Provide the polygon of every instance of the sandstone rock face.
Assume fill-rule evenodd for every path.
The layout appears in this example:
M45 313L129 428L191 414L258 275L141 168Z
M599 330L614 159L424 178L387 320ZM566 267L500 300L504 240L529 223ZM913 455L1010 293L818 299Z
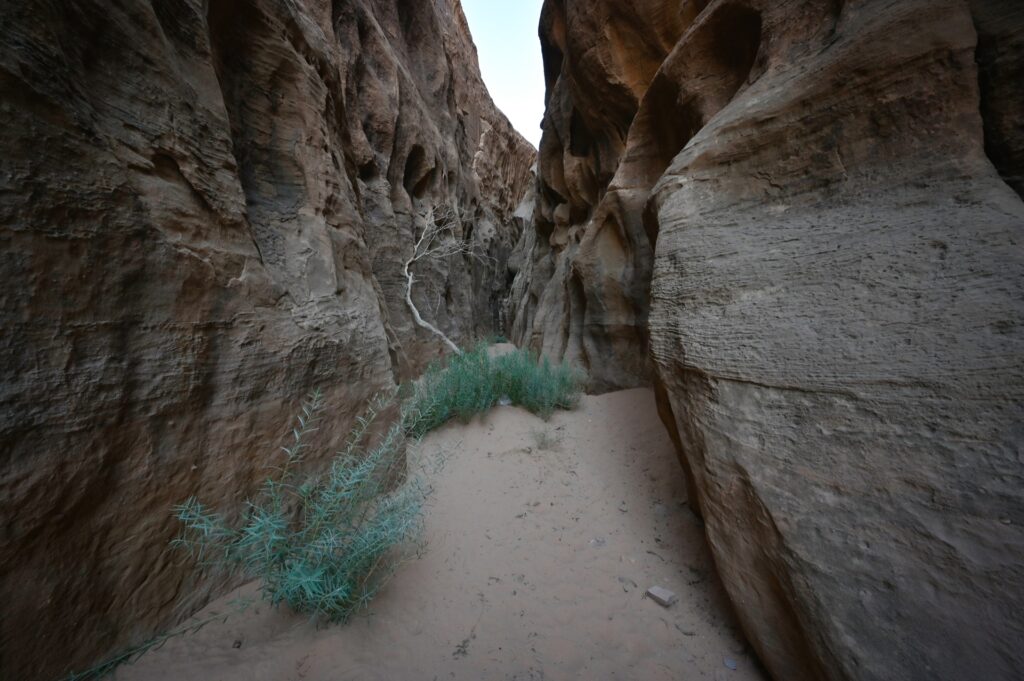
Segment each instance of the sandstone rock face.
M519 245L524 263L511 302L512 337L518 342L586 367L593 390L635 386L649 381L651 367L647 351L646 324L653 254L643 230L642 207L658 173L647 181L621 172L628 130L651 79L679 36L688 10L677 10L674 3L648 0L627 5L611 0L589 2L546 2L540 22L548 89L544 131L538 161L538 179L534 226Z
M521 242L513 307L516 339L587 366L597 389L655 379L663 416L678 446L721 574L752 643L776 679L1007 679L1024 677L1024 458L1024 206L1019 195L1022 151L1020 91L1024 14L1019 2L938 0L813 2L803 0L615 3L548 0L542 21L550 98L540 154L535 230Z
M417 305L459 343L494 330L506 285L505 261L522 228L513 213L528 185L534 152L492 105L479 77L475 52L458 0L160 0L89 0L71 3L33 0L3 3L0 15L0 265L3 279L0 370L0 678L47 679L94 662L112 650L143 639L197 609L224 581L197 578L167 544L177 531L170 508L193 493L213 502L239 504L264 475L299 400L315 386L323 389L329 409L316 451L329 455L369 396L403 379L442 351L438 340L414 327L405 304L401 266L432 208L457 211L459 236L472 242L480 258L429 263L418 271Z

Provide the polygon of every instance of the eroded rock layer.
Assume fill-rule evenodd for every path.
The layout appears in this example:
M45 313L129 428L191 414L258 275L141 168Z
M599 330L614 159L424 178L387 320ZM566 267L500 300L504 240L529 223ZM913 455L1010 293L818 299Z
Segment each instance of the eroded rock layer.
M1019 194L1022 151L1020 92L1024 7L1002 0L635 2L547 0L541 26L548 80L548 110L540 153L535 229L522 241L513 301L515 339L586 365L596 389L656 381L662 414L677 444L721 574L753 645L776 679L1018 678L1024 674L1024 563L1024 207Z
M521 228L513 213L527 187L534 152L492 105L479 77L476 55L458 0L161 0L30 1L2 3L0 18L0 274L3 278L0 373L0 678L46 679L85 665L192 612L224 584L196 578L167 544L177 531L169 509L193 493L211 502L240 503L264 475L299 400L314 387L322 387L329 410L314 451L327 456L370 396L404 378L441 352L441 343L415 326L404 302L403 264L431 211L457 215L456 234L472 243L476 256L418 265L415 299L422 313L461 343L495 330L506 283L505 262Z

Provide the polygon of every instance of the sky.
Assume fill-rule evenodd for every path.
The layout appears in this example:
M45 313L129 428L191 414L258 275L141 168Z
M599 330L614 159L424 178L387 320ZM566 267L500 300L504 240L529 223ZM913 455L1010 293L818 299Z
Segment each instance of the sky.
M541 121L543 117L545 88L543 65L538 35L538 24L543 0L461 0L478 53L483 78L495 103L507 116L515 128L535 146L539 146Z

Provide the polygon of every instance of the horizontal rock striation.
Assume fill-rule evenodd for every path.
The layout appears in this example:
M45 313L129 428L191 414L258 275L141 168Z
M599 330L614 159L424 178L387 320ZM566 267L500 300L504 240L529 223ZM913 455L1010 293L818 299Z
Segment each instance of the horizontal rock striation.
M189 614L226 586L224 579L200 578L167 544L177 531L170 508L190 495L238 506L266 473L299 400L312 388L323 388L329 411L314 450L328 456L370 396L408 377L443 350L438 339L412 325L401 268L432 211L454 213L456 234L471 243L476 256L426 263L417 273L416 303L425 315L462 344L495 330L507 286L505 261L522 228L513 214L529 184L534 152L494 107L479 77L476 54L458 1L366 0L86 0L72 3L32 0L2 4L0 19L0 272L3 278L0 373L0 678L47 679L86 665Z
M1024 674L1020 612L1024 605L1024 250L1024 207L1020 195L1021 130L1019 72L1024 60L1024 11L1009 0L808 1L590 2L547 0L541 25L548 79L548 109L538 165L536 217L515 258L514 336L553 356L584 363L597 389L655 381L663 418L676 442L721 575L753 646L776 679L907 679L1018 678Z

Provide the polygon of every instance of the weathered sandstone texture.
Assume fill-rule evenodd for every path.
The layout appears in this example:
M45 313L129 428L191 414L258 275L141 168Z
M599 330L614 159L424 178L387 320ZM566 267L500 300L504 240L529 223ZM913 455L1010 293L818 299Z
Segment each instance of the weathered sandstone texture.
M431 208L458 212L458 235L471 241L479 257L429 263L417 271L416 300L423 314L460 342L494 331L507 284L505 262L522 226L513 213L528 186L534 152L492 105L479 76L475 51L458 0L28 0L0 3L0 316L0 679L48 679L86 665L191 613L225 584L197 578L167 544L177 531L170 507L194 493L213 503L239 504L265 474L299 400L314 387L322 388L330 410L319 434L319 455L329 455L369 396L405 378L441 352L441 343L412 324L400 271Z
M541 24L549 88L534 224L514 257L513 337L549 354L585 363L598 390L655 380L662 414L678 446L718 567L752 644L777 680L1024 678L1024 297L1024 204L1021 200L1024 6L1012 0L937 0L634 2L547 0Z

